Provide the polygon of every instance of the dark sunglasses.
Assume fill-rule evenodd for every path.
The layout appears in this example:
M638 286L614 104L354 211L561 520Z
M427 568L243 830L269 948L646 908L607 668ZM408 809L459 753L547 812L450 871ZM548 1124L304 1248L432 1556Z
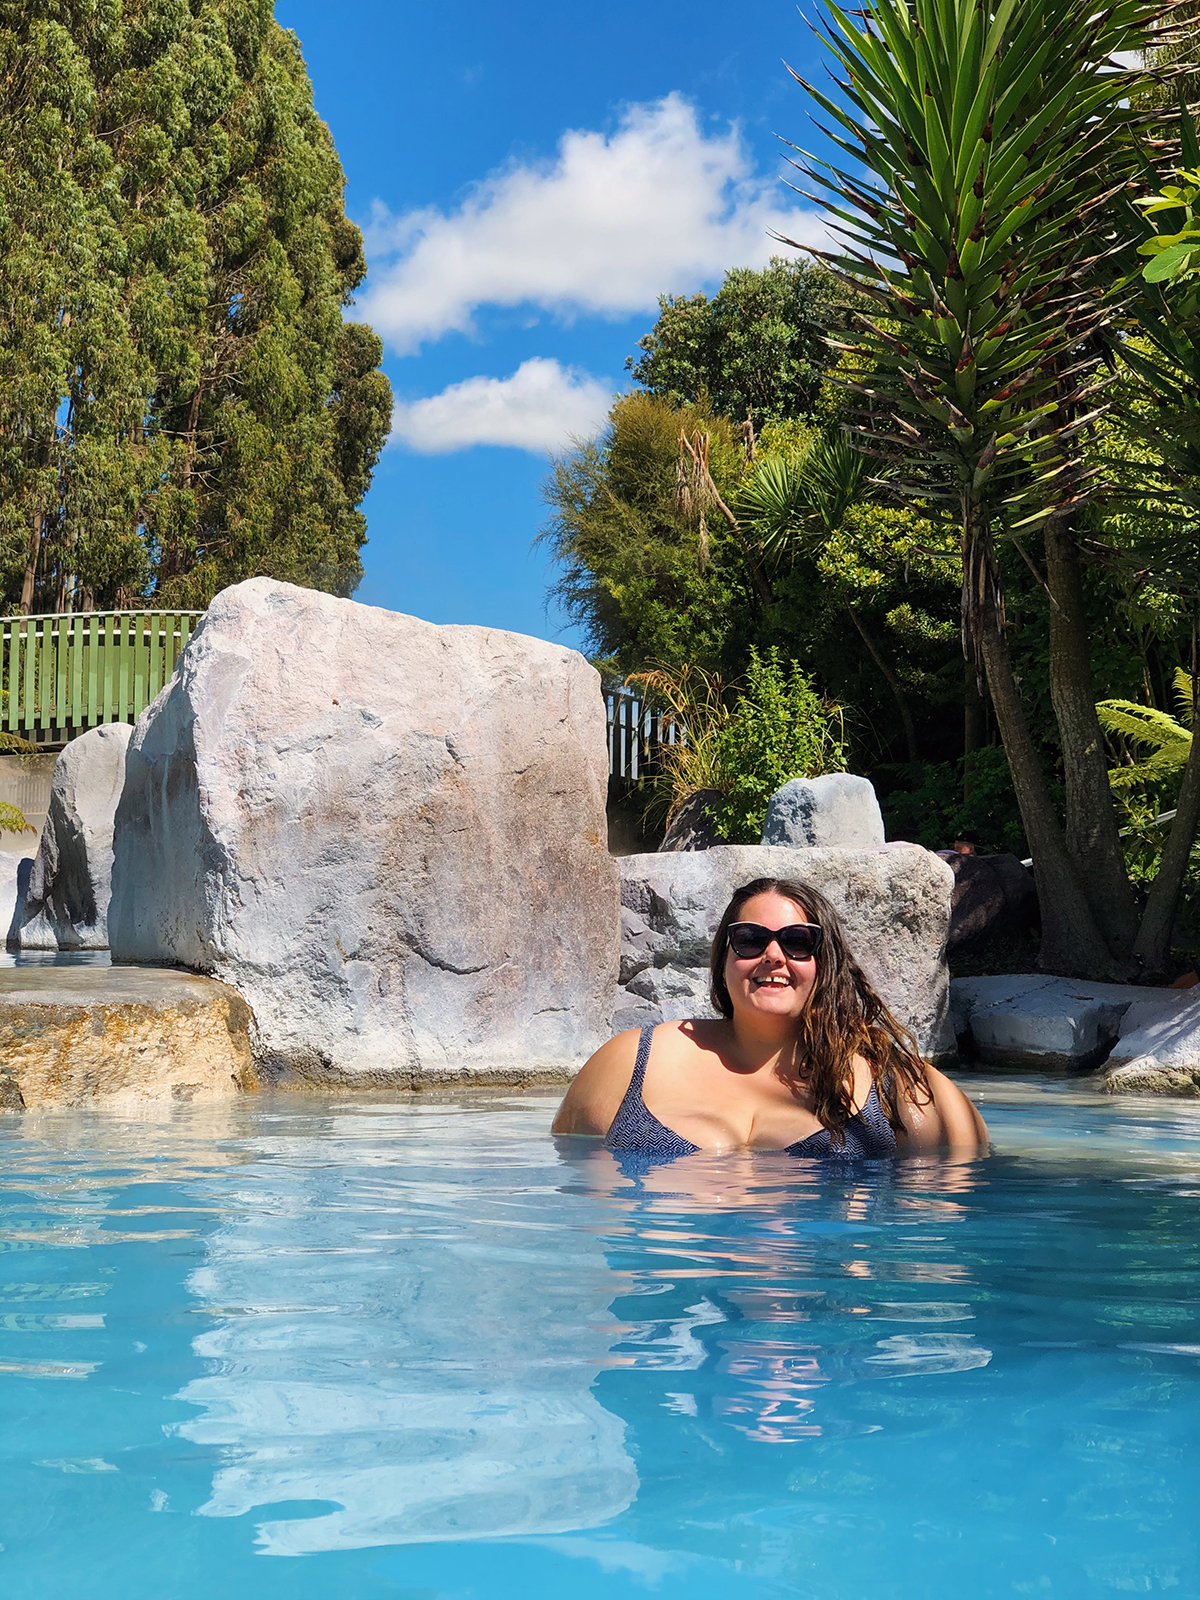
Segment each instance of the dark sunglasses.
M757 959L762 956L772 941L777 941L784 956L790 960L803 960L815 957L821 948L824 930L816 924L798 923L776 930L751 922L732 923L727 930L728 943L737 959Z

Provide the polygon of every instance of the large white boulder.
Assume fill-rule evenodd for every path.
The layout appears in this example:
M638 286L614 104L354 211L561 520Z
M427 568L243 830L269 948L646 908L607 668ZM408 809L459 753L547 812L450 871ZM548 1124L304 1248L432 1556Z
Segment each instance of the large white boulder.
M93 728L67 744L54 766L47 816L23 898L10 925L9 945L31 950L105 949L108 945L107 916L111 890L114 818L124 783L126 752L133 730L130 724L114 723Z
M884 823L873 786L867 778L847 773L833 773L810 779L792 779L773 794L768 805L761 844L854 849L865 849L884 844Z
M617 866L606 849L607 730L598 674L576 652L535 639L477 627L444 627L262 578L222 591L182 656L172 681L139 721L128 753L126 786L117 814L110 934L115 959L175 963L219 977L239 990L255 1013L259 1069L269 1078L412 1085L463 1076L503 1082L568 1072L606 1033L619 952Z
M834 904L845 924L849 946L873 984L901 1021L912 1029L922 1049L935 1059L951 1057L955 1045L948 1014L948 972L944 958L954 877L944 860L918 846L899 844L860 850L759 846L720 846L701 852L633 855L620 860L623 908L622 987L617 990L614 1027L638 1026L662 1020L713 1015L708 1000L708 957L718 921L735 888L759 877L792 878L814 887Z
M1150 1003L1157 1014L1191 1004L1185 992L1139 986L1098 983L1041 974L1022 974L954 979L951 985L951 1004L954 1029L963 1053L985 1064L1004 1068L1085 1071L1115 1057L1114 1049L1131 1009Z

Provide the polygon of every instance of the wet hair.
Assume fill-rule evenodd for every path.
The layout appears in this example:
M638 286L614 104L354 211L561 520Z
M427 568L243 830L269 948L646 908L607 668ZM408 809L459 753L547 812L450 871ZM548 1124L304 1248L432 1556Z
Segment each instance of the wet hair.
M816 979L807 1005L797 1024L795 1071L812 1092L814 1113L838 1144L844 1142L844 1128L853 1112L853 1060L857 1054L868 1063L883 1110L893 1128L901 1129L900 1100L926 1105L932 1099L924 1061L909 1030L900 1023L872 987L848 947L840 918L828 900L810 886L795 880L760 877L734 891L717 927L710 956L710 997L715 1010L732 1019L734 1009L724 974L730 925L739 919L744 904L757 895L774 892L798 905L824 932L816 961Z

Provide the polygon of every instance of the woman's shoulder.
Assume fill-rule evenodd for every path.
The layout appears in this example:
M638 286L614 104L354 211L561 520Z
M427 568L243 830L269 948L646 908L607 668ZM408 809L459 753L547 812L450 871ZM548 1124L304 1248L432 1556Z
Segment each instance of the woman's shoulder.
M571 1082L552 1127L554 1134L602 1136L607 1133L632 1080L642 1030L632 1027L614 1036L593 1053Z
M644 1028L627 1029L611 1038L591 1056L571 1082L552 1127L552 1133L601 1137L607 1133L632 1082L642 1035L648 1031L652 1034L650 1049L661 1054L664 1050L672 1055L693 1045L692 1030L705 1025L688 1021L666 1021Z
M988 1143L988 1132L982 1117L967 1094L947 1075L929 1063L924 1063L924 1096L903 1091L899 1097L901 1118L912 1146L937 1147L979 1147Z

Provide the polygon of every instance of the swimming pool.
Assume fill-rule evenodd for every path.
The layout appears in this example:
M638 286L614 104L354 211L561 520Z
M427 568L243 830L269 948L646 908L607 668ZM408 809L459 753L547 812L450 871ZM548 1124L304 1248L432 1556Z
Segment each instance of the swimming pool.
M937 1160L840 1174L778 1156L694 1158L643 1174L623 1173L603 1150L558 1148L546 1134L553 1098L499 1093L471 1100L325 1099L283 1094L131 1117L59 1113L0 1119L0 1591L7 1600L275 1600L448 1600L811 1597L815 1600L979 1600L991 1596L1200 1595L1200 1107L1104 1100L1068 1083L975 1080L1000 1153L966 1165Z

